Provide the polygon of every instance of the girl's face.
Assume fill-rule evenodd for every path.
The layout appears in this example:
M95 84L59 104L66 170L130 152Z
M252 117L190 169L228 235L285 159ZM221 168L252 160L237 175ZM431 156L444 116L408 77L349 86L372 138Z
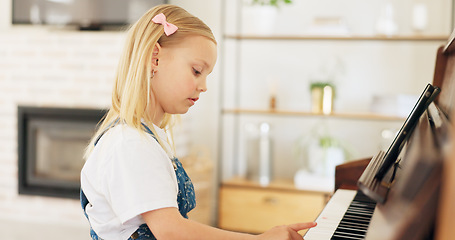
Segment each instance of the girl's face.
M162 47L157 43L153 52L152 67L155 71L152 81L152 93L155 97L155 109L150 109L149 113L155 116L154 122L158 127L165 113L174 114L182 114L187 112L191 106L193 106L199 98L201 92L207 91L206 82L206 78L212 71L216 62L217 56L216 44L207 38L202 36L190 36L180 43L169 47Z

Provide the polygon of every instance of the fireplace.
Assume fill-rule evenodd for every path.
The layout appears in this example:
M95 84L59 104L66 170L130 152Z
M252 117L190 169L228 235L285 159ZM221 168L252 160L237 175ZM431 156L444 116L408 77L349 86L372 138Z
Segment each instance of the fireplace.
M84 150L95 131L97 123L100 121L106 112L105 110L95 109L65 108L51 108L24 106L18 106L18 186L19 194L51 196L57 197L74 198L79 198L80 180L80 172L84 162L82 158Z

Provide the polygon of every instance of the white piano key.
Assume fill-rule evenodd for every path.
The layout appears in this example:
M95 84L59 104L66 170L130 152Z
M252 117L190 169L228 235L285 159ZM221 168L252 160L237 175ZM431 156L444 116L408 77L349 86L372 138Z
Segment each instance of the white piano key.
M330 239L335 231L339 223L343 217L345 213L357 192L354 190L350 190L338 189L329 201L321 213L315 221L317 222L317 226L308 230L304 237L305 240L321 240Z

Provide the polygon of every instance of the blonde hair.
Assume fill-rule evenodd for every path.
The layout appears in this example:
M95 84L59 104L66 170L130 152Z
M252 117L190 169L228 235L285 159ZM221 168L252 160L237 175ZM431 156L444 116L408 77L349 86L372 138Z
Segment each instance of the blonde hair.
M159 5L151 9L146 13L128 30L125 47L122 52L116 74L115 81L112 93L112 105L98 126L98 129L92 138L83 157L87 159L94 147L97 137L117 119L121 122L136 129L143 133L141 123L142 119L156 136L156 132L153 126L153 122L154 113L150 114L146 112L148 106L153 106L155 98L151 90L152 66L152 53L157 41L162 48L173 46L181 42L188 36L205 36L216 44L215 38L210 28L198 18L192 15L182 8L174 5L163 4L165 5ZM167 21L177 26L178 30L173 34L169 36L165 36L163 26L152 22L152 18L162 12L166 17ZM159 127L171 131L171 127L175 120L175 116L166 113Z

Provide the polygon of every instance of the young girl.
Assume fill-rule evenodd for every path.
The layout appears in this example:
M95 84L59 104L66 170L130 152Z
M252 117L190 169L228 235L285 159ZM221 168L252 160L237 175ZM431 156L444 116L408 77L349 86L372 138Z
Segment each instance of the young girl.
M183 114L198 101L200 94L207 90L206 79L213 69L217 58L216 41L211 31L204 23L181 8L171 5L160 5L150 10L132 26L127 35L126 45L120 60L112 96L112 105L87 149L85 157L87 160L81 172L81 202L84 212L90 223L92 239L120 240L133 239L198 239L231 239L303 239L296 231L315 226L315 223L299 223L287 226L279 226L259 235L253 235L226 231L201 224L187 219L187 213L196 206L193 186L181 164L173 155L173 151L166 137L173 120L173 114Z

